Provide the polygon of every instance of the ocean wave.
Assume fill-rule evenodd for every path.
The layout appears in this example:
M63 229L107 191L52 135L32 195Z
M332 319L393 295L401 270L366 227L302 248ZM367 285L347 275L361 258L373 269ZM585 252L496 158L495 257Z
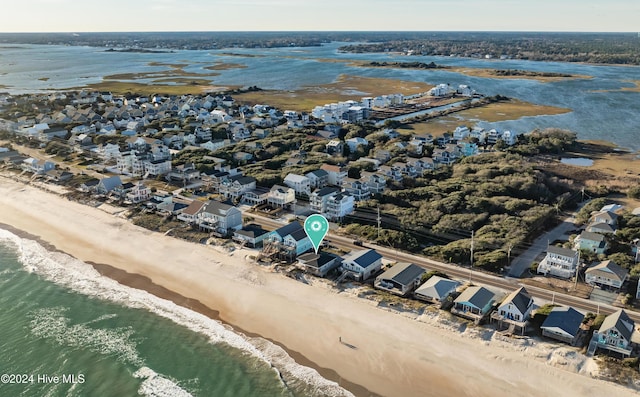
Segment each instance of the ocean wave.
M192 394L181 388L174 382L158 374L148 367L142 367L132 375L136 378L144 379L138 391L140 395L151 397L192 397Z
M155 314L171 320L180 325L207 337L211 343L224 343L266 363L276 372L286 387L301 391L305 395L340 396L354 396L350 392L341 387L337 383L324 378L314 369L298 364L280 347L262 338L249 338L215 320L144 291L128 287L102 275L90 265L61 252L51 252L35 241L23 238L0 228L0 240L12 242L17 248L19 258L25 269L72 290L88 296L93 296L133 308L144 308Z

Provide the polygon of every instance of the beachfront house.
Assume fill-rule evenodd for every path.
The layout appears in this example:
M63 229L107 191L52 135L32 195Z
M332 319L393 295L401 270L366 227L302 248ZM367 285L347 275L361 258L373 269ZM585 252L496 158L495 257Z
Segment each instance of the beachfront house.
M624 310L620 309L606 317L599 330L594 332L594 338L596 341L596 348L602 349L621 354L623 356L628 356L633 352L632 343L638 343L638 335L634 328L634 323Z
M627 278L629 274L627 270L618 265L613 260L605 260L589 268L585 272L585 283L605 289L619 290Z
M526 323L530 316L532 310L534 306L532 297L523 286L510 294L505 299L498 307L496 311L492 314L491 318L501 323L508 323L513 329L518 328L524 333Z
M414 297L420 300L436 304L440 304L446 300L452 293L454 293L461 284L460 282L448 279L438 276L432 276L414 292Z
M537 273L547 275L549 274L558 277L567 279L574 277L579 261L579 252L574 250L550 245L548 247L546 256L540 263L537 269Z
M461 317L473 320L478 323L490 312L496 299L496 295L491 291L483 287L477 286L470 286L457 297L454 301L454 306L451 310L451 313Z
M343 271L348 272L357 280L364 281L380 270L382 265L382 256L376 251L372 249L362 249L364 250L353 251L343 257L342 266Z
M317 254L312 252L301 255L297 258L297 266L310 274L320 277L324 277L332 270L339 267L341 262L341 258L335 255L320 252Z
M398 263L377 277L376 278L374 284L375 288L387 291L397 295L404 296L411 292L420 284L422 275L425 273L425 269L412 263Z
M242 212L232 205L227 204L212 200L208 200L196 216L196 222L201 229L209 231L213 231L222 234L227 234L242 227Z
M135 185L126 195L127 200L133 203L138 203L150 200L152 194L151 190L152 189L140 182Z
M197 200L193 200L177 217L177 219L190 224L197 224L197 217L199 213L205 205L204 201Z
M295 221L290 223L275 230L270 233L265 241L263 252L268 255L271 254L278 254L292 259L312 249L312 244L303 227L299 222Z
M44 174L49 171L55 169L55 163L45 160L40 160L33 158L29 158L25 160L24 159L22 167L25 171L34 173L35 174Z
M571 307L554 307L541 326L542 335L574 346L577 342L584 315Z
M260 226L256 224L249 224L238 230L234 230L233 240L244 245L249 247L254 248L262 246L264 239L266 239L270 231L265 230Z
M118 188L122 186L122 182L119 176L116 175L111 177L103 178L99 181L95 188L96 194L107 194Z

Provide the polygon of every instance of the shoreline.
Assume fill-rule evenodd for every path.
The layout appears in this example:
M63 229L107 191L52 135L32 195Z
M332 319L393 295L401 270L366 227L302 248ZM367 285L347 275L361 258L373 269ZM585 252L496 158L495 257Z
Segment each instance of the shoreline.
M366 385L371 394L394 396L490 395L495 397L512 396L515 390L529 396L565 395L570 396L594 396L617 390L622 395L635 395L631 390L578 373L581 367L570 369L548 362L548 357L565 354L576 355L575 350L531 340L524 342L503 341L500 336L481 328L457 324L457 332L447 325L446 315L441 323L431 315L404 315L382 310L373 303L349 294L314 285L310 286L268 271L244 260L251 251L238 250L230 254L220 252L216 247L202 246L149 232L112 215L9 180L0 184L0 202L5 210L0 215L0 222L40 237L40 241L85 262L99 262L131 274L147 277L151 282L185 297L200 301L206 307L218 311L223 322L236 325L235 329L254 333L283 346L293 355L298 352L320 368L328 368L350 383ZM339 338L355 345L357 349L345 348L338 342Z
M213 309L205 305L197 299L189 298L155 283L148 277L139 274L131 273L107 264L84 261L91 266L101 275L131 288L145 291L155 296L172 302L177 305L203 315L224 325L232 328L233 332L252 338L262 338L280 347L298 364L314 369L324 378L337 383L342 387L357 396L380 397L365 387L342 378L337 372L331 369L320 367L301 353L290 349L276 341L240 328L221 319L219 311ZM8 224L0 223L0 228L10 232L18 237L34 241L44 247L47 251L61 253L74 257L50 243L37 236Z

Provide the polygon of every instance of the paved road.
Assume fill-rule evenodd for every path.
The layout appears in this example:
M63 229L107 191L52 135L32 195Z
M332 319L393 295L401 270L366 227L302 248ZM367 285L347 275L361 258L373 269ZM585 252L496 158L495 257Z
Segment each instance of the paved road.
M588 202L584 202L579 205L578 209L569 216L565 218L563 222L553 229L543 234L534 241L530 248L516 258L511 262L511 266L509 272L509 277L521 277L523 273L529 269L531 265L541 253L546 252L548 244L556 240L564 239L568 239L567 232L576 229L575 220L576 213Z
M429 270L439 270L454 278L471 281L475 283L503 289L509 292L514 290L523 285L534 298L563 305L571 306L586 313L590 312L604 314L610 314L620 309L606 304L547 290L546 289L519 283L517 279L509 278L504 278L452 264L437 261L385 247L365 243L365 247L374 249L388 259L401 262L411 262ZM346 250L363 249L353 244L353 238L330 233L328 237L332 245ZM250 215L255 218L255 222L260 224L267 229L275 229L284 225L284 222L254 214ZM640 323L640 312L626 311L635 322Z

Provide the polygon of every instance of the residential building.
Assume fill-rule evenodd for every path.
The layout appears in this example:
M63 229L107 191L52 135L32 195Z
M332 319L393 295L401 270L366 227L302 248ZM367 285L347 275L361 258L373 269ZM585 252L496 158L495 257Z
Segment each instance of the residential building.
M344 143L339 140L335 139L330 141L326 144L326 150L328 154L335 156L342 156L344 151Z
M367 172L361 172L361 179L368 187L371 194L377 194L381 193L385 190L386 186L386 179L381 175L375 173Z
M114 176L101 179L97 185L96 184L95 190L97 194L107 194L111 192L115 189L122 186L122 182L119 176Z
M182 210L180 214L177 217L177 219L186 222L190 224L197 224L198 219L198 215L205 205L205 202L198 200L193 200L186 208Z
M623 356L630 356L633 350L632 346L632 342L638 343L638 335L634 328L634 323L623 309L621 309L605 317L599 330L594 332L594 338L596 341L596 347L602 349L621 354Z
M337 256L322 252L317 253L308 253L301 255L297 258L297 266L302 269L307 273L320 277L325 277L330 271L339 267L341 263L341 258Z
M496 295L492 291L480 286L470 286L457 297L454 301L454 306L450 313L479 322L490 312L496 299Z
M342 270L349 272L356 280L363 281L367 279L379 271L380 271L382 264L382 256L376 251L372 249L362 249L364 250L353 251L343 257L342 266Z
M404 296L411 292L420 284L422 276L425 272L425 269L412 263L398 263L380 275L376 277L374 284L374 288L382 289L397 295Z
M350 138L346 140L345 141L346 145L348 146L351 153L353 153L357 151L360 146L364 146L365 148L367 147L369 143L365 138L359 137L353 137L355 138Z
M627 270L618 265L613 260L605 260L589 268L585 272L585 282L591 285L606 289L619 290L627 278L629 274Z
M256 187L256 189L243 193L242 198L242 203L247 204L254 206L265 204L269 198L270 194L270 189L260 187Z
M574 250L550 245L548 247L546 256L540 263L537 269L537 273L546 275L549 274L563 278L571 278L575 275L577 267L579 263L579 252Z
M250 224L246 225L240 229L234 231L233 240L246 246L253 248L260 247L263 245L263 241L266 239L270 232L264 229L260 226L256 224Z
M294 190L296 195L301 196L309 196L311 193L311 182L308 177L292 173L288 173L284 179L284 184Z
M313 211L324 214L327 209L327 205L329 198L339 193L340 189L336 187L332 187L328 186L320 189L315 190L311 195L309 200L310 204L310 209Z
M346 167L338 165L333 165L324 163L320 169L326 171L328 175L327 181L329 185L338 186L342 186L342 181L346 178L348 173Z
M585 315L570 307L554 307L541 326L542 335L574 346L577 341L584 316Z
M295 191L293 188L286 186L274 185L270 190L267 199L268 203L274 206L283 208L292 205L296 200L295 195Z
M240 175L236 175L224 178L220 183L218 187L220 194L224 195L227 199L231 199L238 200L242 198L243 194L250 191L255 190L256 186L256 179L252 177L247 177Z
M584 250L598 254L603 254L608 248L608 244L604 235L600 233L595 233L591 232L583 231L574 241L575 246L573 247L577 250Z
M498 307L496 311L492 314L491 318L500 322L501 323L505 322L521 330L524 334L526 323L530 317L534 304L532 297L524 287L520 287L505 298L505 299Z
M138 203L150 200L152 194L151 190L152 189L140 182L133 187L126 195L127 200L133 203Z
M604 223L615 227L617 224L618 215L612 212L608 211L600 211L590 216L590 224Z
M612 225L604 222L601 222L597 223L592 223L587 226L585 230L589 232L595 233L608 234L615 234L616 232L616 228Z
M55 168L55 163L45 160L40 160L33 158L29 158L23 161L22 168L26 171L41 175Z
M461 284L460 282L448 279L438 276L432 276L414 292L414 297L420 300L436 304L440 304L446 300Z
M344 178L342 185L343 190L352 195L355 201L362 201L366 200L370 198L371 193L367 184L359 180L351 178Z
M265 246L262 252L269 252L273 247L281 255L283 255L292 259L312 249L312 244L303 227L299 222L295 221L288 224L270 233L267 237L269 244L265 242Z
M309 180L311 190L322 188L326 186L328 182L328 175L327 171L320 169L309 172L305 175Z
M346 216L350 214L354 211L355 201L353 196L347 193L340 192L334 195L329 196L326 203L326 209L323 214L331 221L340 221Z
M196 216L196 222L201 229L218 232L219 233L226 234L234 230L239 230L242 226L242 212L232 205L227 204L212 200L208 200Z

